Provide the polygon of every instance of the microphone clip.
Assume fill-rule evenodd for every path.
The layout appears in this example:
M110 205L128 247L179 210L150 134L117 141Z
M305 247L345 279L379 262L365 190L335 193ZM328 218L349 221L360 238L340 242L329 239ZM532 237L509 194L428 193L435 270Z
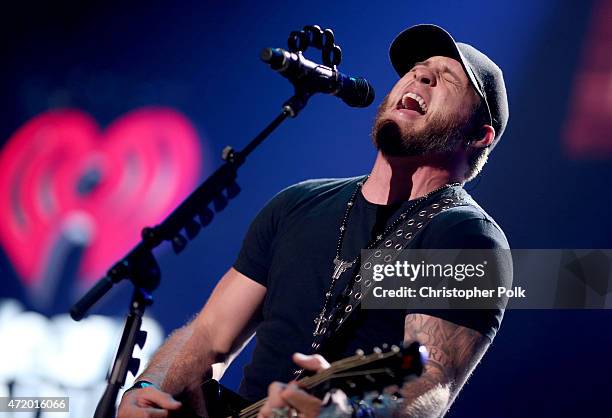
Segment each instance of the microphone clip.
M342 59L342 51L340 46L336 45L333 30L328 28L323 30L319 25L307 25L300 31L292 31L288 38L288 51L295 53L304 53L309 47L313 47L322 51L322 60L324 65L336 70Z
M342 59L342 52L341 47L335 44L335 39L333 30L328 28L324 29L317 25L306 25L299 31L292 31L289 35L287 42L287 51L301 56L310 46L321 51L323 65L330 68L335 72ZM315 92L310 90L307 85L291 80L295 90L294 95L283 104L282 109L290 118L295 118L306 105L309 99ZM262 51L262 59L273 67L276 65L273 63L274 58L271 54L272 50L269 48ZM280 66L280 62L276 64Z

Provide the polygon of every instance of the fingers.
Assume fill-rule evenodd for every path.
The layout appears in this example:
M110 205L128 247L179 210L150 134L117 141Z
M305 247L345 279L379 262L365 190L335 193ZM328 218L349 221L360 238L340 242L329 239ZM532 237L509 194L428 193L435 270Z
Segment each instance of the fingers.
M321 400L300 389L298 385L293 383L287 385L278 382L274 382L269 386L268 395L266 402L258 414L258 418L269 418L274 417L274 410L288 407L296 411L299 418L315 418L319 415L321 407Z
M181 403L175 400L171 395L153 387L150 386L143 389L135 390L138 395L138 405L144 407L154 406L159 407L164 409L173 410L177 409L181 407Z
M274 382L268 386L268 397L264 405L260 410L258 414L258 418L268 418L272 417L274 408L281 408L287 406L287 405L281 396L282 391L284 390L287 385L279 382Z
M142 412L146 415L141 415L145 418L167 418L169 414L168 410L163 409L151 408L147 408L142 410Z
M305 355L301 353L295 353L293 356L293 361L299 366L304 369L317 372L326 369L330 367L330 365L324 357L318 354L310 355Z
M321 400L300 389L297 384L291 383L280 393L281 398L291 407L295 409L300 417L309 417L313 418L319 415L321 407Z
M119 406L117 418L166 418L168 415L168 410L174 410L181 407L181 403L175 400L172 396L153 387L149 387L141 389L136 389L125 393Z

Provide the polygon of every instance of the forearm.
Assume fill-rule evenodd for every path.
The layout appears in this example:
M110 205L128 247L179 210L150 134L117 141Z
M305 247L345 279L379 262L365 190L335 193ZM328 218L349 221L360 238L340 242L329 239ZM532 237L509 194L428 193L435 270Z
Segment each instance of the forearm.
M395 412L393 416L397 418L435 418L443 416L450 405L451 399L451 384L441 382L435 377L424 374L421 379L410 384L404 385L401 391L403 397L398 400Z
M265 296L266 288L231 267L217 285L204 307L192 322L172 334L154 356L149 365L139 378L156 384L164 391L173 395L179 394L186 389L194 389L207 377L212 377L212 365L221 362L229 362L253 334L259 320L259 308Z
M154 355L144 372L139 376L137 380L147 380L159 386L163 391L175 395L200 383L204 377L212 375L212 364L221 360L219 354L213 352L208 344L209 340L206 336L206 331L196 329L193 322L176 330L170 336Z
M418 378L407 383L401 388L402 399L399 403L396 416L407 417L441 417L452 403L463 385L488 347L489 341L477 331L434 317L423 314L410 314L406 316L404 337L406 341L419 341L429 349L429 357L423 374Z

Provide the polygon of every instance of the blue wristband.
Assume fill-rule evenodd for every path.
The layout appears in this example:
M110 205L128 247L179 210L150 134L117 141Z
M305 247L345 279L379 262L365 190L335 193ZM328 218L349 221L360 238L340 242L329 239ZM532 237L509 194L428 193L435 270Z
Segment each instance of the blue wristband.
M144 380L139 380L141 381L138 381L131 387L124 392L126 392L137 389L140 389L152 386L154 387L158 387L156 385L148 381Z

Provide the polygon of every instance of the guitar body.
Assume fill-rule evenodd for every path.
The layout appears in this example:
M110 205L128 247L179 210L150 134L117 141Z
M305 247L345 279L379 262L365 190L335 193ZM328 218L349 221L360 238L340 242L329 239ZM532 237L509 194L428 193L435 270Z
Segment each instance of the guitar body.
M207 418L217 418L238 417L241 411L252 403L233 391L223 386L216 379L210 379L201 384L201 388L207 411ZM188 407L184 406L178 411L174 411L169 414L169 418L203 418ZM188 404L187 400L180 399L184 405Z
M202 384L202 389L206 405L207 405L208 418L218 418L235 417L239 416L239 412L251 404L251 403L236 393L220 384L219 382L211 378Z

